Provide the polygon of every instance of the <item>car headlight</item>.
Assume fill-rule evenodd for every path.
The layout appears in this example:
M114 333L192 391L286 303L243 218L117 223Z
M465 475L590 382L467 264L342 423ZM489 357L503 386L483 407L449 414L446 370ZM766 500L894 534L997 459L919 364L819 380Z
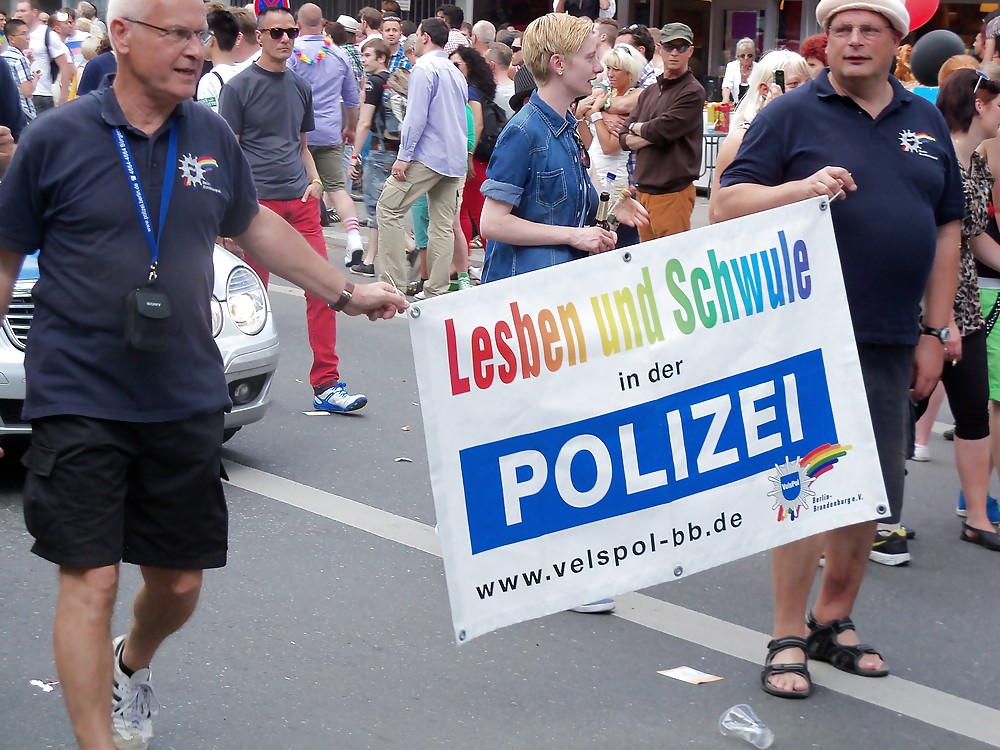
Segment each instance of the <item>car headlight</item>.
M227 285L227 304L230 315L241 331L248 335L255 335L262 330L266 322L267 307L266 302L266 293L263 286L257 276L249 269L245 267L238 267L230 273Z
M213 295L210 301L211 316L212 334L213 338L218 337L222 330L224 321L224 317L222 305Z

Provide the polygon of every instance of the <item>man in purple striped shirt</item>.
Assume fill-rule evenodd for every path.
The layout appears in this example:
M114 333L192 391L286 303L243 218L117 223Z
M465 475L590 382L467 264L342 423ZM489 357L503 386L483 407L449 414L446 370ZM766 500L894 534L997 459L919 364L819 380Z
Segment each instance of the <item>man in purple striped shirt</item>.
M323 31L323 10L313 3L305 3L298 11L296 18L301 34L295 44L288 67L306 79L312 88L315 129L307 135L307 142L321 180L327 205L332 204L343 221L347 236L344 264L348 267L362 263L364 251L354 202L347 193L344 170L344 144L353 145L360 103L360 95L350 62L341 49L328 40Z
M404 234L405 213L425 193L428 197L430 219L427 250L428 280L424 287L424 296L429 297L445 293L449 285L449 264L454 248L453 224L461 178L465 176L468 168L468 132L466 114L468 99L468 85L464 77L450 61L443 49L448 40L448 27L441 19L431 18L422 22L416 33L416 52L419 57L409 77L406 114L402 126L398 155L378 203L377 217L380 233L378 258L389 281L404 290L409 277Z

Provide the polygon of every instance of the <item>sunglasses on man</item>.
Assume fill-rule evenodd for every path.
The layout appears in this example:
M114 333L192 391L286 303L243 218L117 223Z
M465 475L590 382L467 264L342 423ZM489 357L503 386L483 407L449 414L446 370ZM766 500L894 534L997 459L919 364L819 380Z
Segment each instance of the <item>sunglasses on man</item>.
M299 34L299 29L295 27L287 28L276 28L278 27L261 30L263 34L265 30L273 40L277 41L281 39L283 35L287 35L291 41L292 40L296 39Z

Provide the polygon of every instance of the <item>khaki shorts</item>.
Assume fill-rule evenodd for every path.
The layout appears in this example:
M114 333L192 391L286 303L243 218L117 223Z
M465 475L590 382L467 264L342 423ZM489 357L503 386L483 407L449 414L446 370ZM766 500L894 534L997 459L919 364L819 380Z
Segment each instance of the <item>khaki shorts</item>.
M313 157L319 176L323 183L323 192L332 192L345 190L345 181L343 163L343 156L344 148L342 144L334 146L308 146L309 150Z

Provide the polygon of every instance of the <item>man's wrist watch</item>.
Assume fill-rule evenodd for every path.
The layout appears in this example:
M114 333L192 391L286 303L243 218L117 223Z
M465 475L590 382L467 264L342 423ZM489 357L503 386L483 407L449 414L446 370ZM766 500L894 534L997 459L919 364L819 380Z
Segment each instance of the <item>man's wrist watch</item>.
M923 335L935 336L942 344L947 344L950 339L950 328L946 327L942 328L935 328L924 325L921 325L920 334Z
M352 299L355 288L355 284L351 281L347 281L343 290L340 295L339 299L334 303L330 303L329 307L336 312L342 312Z

